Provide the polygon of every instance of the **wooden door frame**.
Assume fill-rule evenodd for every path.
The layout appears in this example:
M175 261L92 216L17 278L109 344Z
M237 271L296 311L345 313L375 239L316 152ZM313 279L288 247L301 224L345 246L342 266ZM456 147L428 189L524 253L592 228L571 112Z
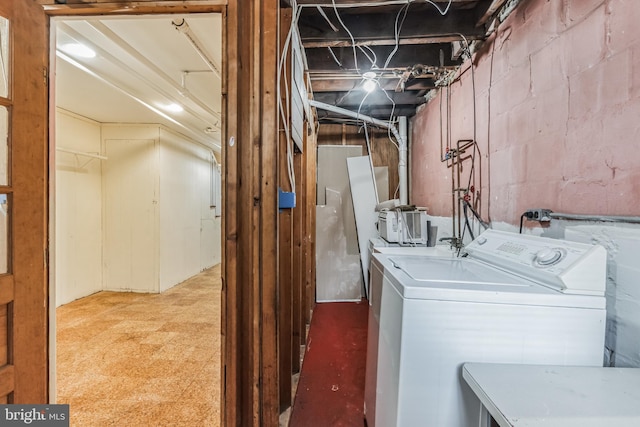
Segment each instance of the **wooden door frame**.
M222 425L253 426L278 424L277 268L277 163L278 147L276 86L277 58L278 0L213 0L112 2L101 0L67 0L65 4L58 4L53 0L33 0L42 5L48 17L141 14L200 13L223 13L223 72L222 85L223 107L223 199L224 213L222 217L223 238L222 249L223 272L222 307Z

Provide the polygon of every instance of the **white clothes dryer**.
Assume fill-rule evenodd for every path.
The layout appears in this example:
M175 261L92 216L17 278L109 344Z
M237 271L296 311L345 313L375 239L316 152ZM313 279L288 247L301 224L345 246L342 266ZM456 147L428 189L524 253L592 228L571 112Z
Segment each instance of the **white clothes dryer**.
M478 362L602 366L604 352L606 256L605 248L558 240L487 230L466 248L466 258L376 254L372 267L372 310L379 323L375 360L367 356L367 380L375 374L375 383L367 381L365 389L365 415L369 427L418 426L467 427L476 423L481 404L461 378L461 365L466 362ZM381 295L376 306L375 294Z

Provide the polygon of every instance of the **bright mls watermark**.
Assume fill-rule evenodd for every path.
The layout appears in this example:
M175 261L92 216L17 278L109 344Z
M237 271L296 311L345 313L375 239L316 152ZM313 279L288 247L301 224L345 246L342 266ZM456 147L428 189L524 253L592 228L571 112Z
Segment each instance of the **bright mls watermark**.
M2 404L0 407L0 426L27 426L50 427L69 427L69 405L62 404L46 405Z

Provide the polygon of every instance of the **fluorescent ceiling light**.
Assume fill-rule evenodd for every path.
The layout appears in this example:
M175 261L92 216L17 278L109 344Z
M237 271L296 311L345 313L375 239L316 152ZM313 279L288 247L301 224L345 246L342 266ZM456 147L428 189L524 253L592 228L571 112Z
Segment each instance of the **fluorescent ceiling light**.
M364 73L363 72L363 77L367 79L372 79L376 77L376 73L372 71L368 71Z
M61 46L60 49L64 52L70 55L75 57L88 58L92 58L96 56L96 52L90 48L85 45L78 43L68 43Z
M168 104L161 107L168 111L177 113L183 111L183 107L182 106L175 103L171 103L173 104Z

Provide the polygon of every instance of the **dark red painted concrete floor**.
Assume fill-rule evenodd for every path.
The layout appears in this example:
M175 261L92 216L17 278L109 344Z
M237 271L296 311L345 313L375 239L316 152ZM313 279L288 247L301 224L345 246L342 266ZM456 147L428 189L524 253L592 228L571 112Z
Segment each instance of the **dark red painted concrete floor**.
M367 333L368 303L364 300L359 303L324 303L316 305L310 327L305 355L290 420L290 427L314 427L337 426L360 427L365 425L363 412Z

